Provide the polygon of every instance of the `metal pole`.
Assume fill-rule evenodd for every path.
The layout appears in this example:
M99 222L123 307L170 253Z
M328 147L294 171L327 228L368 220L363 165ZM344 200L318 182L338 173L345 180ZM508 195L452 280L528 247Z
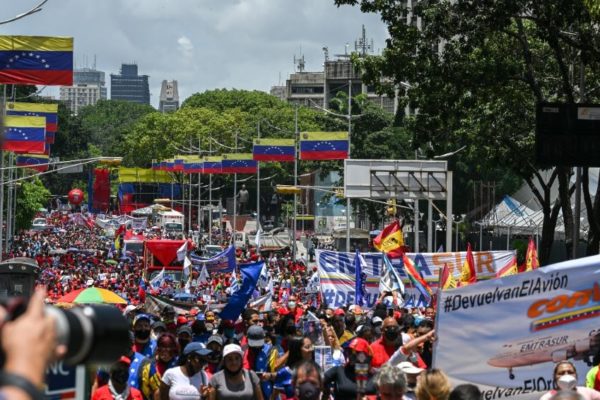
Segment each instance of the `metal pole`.
M201 172L198 172L197 175L198 186L197 213L198 237L199 241L202 236L202 224L203 218L201 206ZM200 163L201 161L201 140L202 139L198 138L198 157Z
M4 209L4 152L0 146L0 262L3 258L3 237L4 215L3 217ZM0 100L0 105L2 118L2 122L4 121L4 117L6 114L6 85L3 85L3 94ZM2 135L4 136L5 131L3 129Z
M578 247L579 239L580 221L581 215L581 179L582 171L581 167L576 167L576 181L574 217L573 226L573 236L572 259L577 258ZM583 62L580 61L580 100L582 103L585 99L585 71Z
M257 230L257 234L261 227L260 208L260 161L257 161L257 165L256 192L256 218ZM260 139L260 120L257 124L257 131L258 139Z
M352 210L351 198L346 197L347 201L346 214L346 252L351 252L350 237L350 217ZM349 82L348 109L348 159L352 158L351 157L350 150L351 138L351 115L352 87L352 81L350 78Z
M420 252L420 242L419 237L420 223L420 216L419 203L418 199L414 199L414 220L415 218L414 227L414 252Z
M483 224L480 224L480 236L479 251L483 251Z
M507 237L506 250L509 250L510 246L510 239L511 227L509 226L507 230Z
M10 183L8 185L7 202L7 206L6 227L5 248L8 253L9 247L9 243L12 232L11 233L12 224L13 196L13 183ZM11 152L9 155L8 167L10 168L8 171L8 178L9 182L13 181L13 174L14 170L12 166L14 159L14 154Z
M452 229L453 213L452 209L453 203L452 199L453 193L453 172L448 170L446 174L447 178L447 188L446 211L447 222L446 225L446 251L450 252L452 248Z
M433 222L432 213L433 212L432 208L432 201L430 198L428 201L428 218L427 239L427 251L429 252L433 252L432 238L433 236L432 226Z
M209 228L208 226L209 234L209 244L212 244L212 174L213 173L209 174ZM212 154L212 140L209 140L209 154ZM222 220L221 213L221 207L219 207L220 218L219 220L221 225ZM209 138L212 139L212 137Z
M299 136L298 125L298 105L296 105L295 110L295 150L294 173L294 179L293 186L297 186L298 172L298 140ZM297 203L297 194L294 194L293 205L293 216L292 239L292 260L295 261L296 259L296 231Z
M237 207L237 173L234 173L234 185L233 192L234 190L233 207L233 220L231 241L235 248L235 241L237 229L236 225ZM238 134L236 131L235 140L235 146L237 152L238 144Z
M193 188L192 183L192 174L187 175L189 179L188 192L188 204L187 202L188 210L188 232L192 230L192 211L191 213L192 207L192 192Z

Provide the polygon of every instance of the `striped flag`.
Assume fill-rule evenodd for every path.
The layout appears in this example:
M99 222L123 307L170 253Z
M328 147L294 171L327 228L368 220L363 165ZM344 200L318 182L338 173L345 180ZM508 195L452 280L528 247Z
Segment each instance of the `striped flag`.
M415 266L413 262L405 253L403 256L403 263L405 272L408 277L415 287L425 299L426 303L430 303L433 295L433 293L427 282L423 278L417 271Z
M222 174L222 157L207 156L203 158L202 173L207 174Z
M295 139L254 139L253 144L253 159L258 161L271 162L293 162L295 159Z
M525 271L531 271L536 269L539 268L539 262L537 254L537 251L535 243L532 238L530 238L526 254L526 266Z
M27 167L31 169L35 170L39 172L46 172L49 168L49 156L41 154L19 154L16 158L16 165L22 167Z
M231 154L224 154L222 157L222 174L232 174L236 173L245 174L253 174L257 172L257 168L258 162L253 159L253 153L233 153Z
M16 116L6 116L4 121L5 125L5 132L4 139L2 143L2 150L11 151L18 153L43 154L46 150L46 142L45 135L46 119L42 117Z
M460 280L461 285L466 285L476 283L477 280L476 275L475 264L473 255L470 243L467 243L467 252L465 262L463 263Z
M349 150L348 132L305 132L301 134L300 147L300 160L336 160L348 158Z
M6 106L6 115L23 116L31 116L44 117L46 121L46 142L52 145L55 141L55 137L58 127L58 104L35 103L8 102Z

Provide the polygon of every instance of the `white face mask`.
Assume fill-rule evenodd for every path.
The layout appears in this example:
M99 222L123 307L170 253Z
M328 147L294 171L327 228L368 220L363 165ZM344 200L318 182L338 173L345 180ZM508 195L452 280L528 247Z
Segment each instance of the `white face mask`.
M577 383L575 376L571 375L564 375L559 378L557 385L561 390L572 390L576 387Z

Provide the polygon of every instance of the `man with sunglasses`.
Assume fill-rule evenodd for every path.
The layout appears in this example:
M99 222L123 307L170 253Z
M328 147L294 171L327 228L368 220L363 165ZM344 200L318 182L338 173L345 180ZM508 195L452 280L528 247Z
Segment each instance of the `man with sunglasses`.
M401 330L399 325L395 318L391 317L387 317L383 322L382 327L382 337L371 344L371 348L373 352L372 368L379 368L389 360L389 359L402 343L401 334Z

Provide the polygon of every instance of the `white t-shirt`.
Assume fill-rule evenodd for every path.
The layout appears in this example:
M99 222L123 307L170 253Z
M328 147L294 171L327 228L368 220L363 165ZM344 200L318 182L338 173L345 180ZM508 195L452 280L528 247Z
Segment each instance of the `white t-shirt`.
M162 377L162 382L163 382L170 387L169 392L169 399L174 400L201 400L200 387L208 384L208 377L204 371L201 371L190 377L183 374L181 367L177 366L167 370Z

